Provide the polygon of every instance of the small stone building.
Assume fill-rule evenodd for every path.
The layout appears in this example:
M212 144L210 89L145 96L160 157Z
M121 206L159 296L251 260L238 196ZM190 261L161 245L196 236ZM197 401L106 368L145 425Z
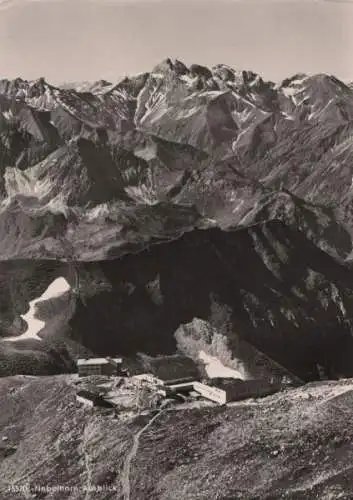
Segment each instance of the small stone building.
M115 376L122 374L122 358L112 358L108 357L106 358L100 358L78 359L77 362L78 373L80 377L96 375L100 375Z
M90 407L97 406L104 408L114 408L114 406L109 400L105 399L103 395L93 390L86 389L82 389L77 392L76 397L77 401L85 405Z

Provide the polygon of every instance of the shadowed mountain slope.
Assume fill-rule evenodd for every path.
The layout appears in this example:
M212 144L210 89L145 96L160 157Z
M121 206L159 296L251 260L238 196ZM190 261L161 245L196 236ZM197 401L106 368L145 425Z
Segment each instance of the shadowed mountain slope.
M318 248L299 231L280 222L272 221L241 230L225 232L218 229L191 231L172 241L158 244L140 252L117 259L98 262L77 263L74 271L68 263L32 262L3 263L2 280L3 326L3 336L20 334L19 315L24 313L27 302L39 296L56 277L64 276L76 290L69 293L66 305L66 318L61 325L62 337L76 341L91 351L101 355L108 355L112 352L130 356L140 352L151 354L170 354L176 351L177 345L174 334L179 327L197 318L209 321L217 327L217 320L214 316L215 307L229 312L230 327L227 334L231 351L236 357L236 337L242 338L301 378L309 380L318 377L318 366L331 376L349 376L352 372L351 356L353 344L349 326L345 320L353 316L351 271ZM50 327L43 336L51 343ZM30 277L27 285L23 279L27 273ZM10 268L13 278L9 279Z

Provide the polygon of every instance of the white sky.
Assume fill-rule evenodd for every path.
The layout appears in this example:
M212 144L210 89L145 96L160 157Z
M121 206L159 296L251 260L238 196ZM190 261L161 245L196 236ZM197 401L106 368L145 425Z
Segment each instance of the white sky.
M211 65L222 62L239 69L252 69L270 79L278 80L298 72L321 72L332 73L344 80L353 80L353 4L347 0L302 0L295 2L288 0L248 0L244 1L230 0L112 0L0 0L0 77L13 77L36 78L42 75L54 83L66 81L96 80L102 78L115 81L124 75L147 71L165 57L176 57L188 64L197 63Z

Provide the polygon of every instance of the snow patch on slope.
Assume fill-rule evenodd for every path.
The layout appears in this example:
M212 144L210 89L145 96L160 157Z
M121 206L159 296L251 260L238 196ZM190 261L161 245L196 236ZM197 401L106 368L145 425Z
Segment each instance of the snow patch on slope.
M65 278L61 277L54 280L41 296L29 302L29 309L26 314L21 316L26 322L28 326L27 330L21 335L17 337L9 337L2 339L11 342L17 342L23 340L37 340L42 341L43 339L37 335L45 326L46 323L36 318L36 307L37 303L59 297L71 289L71 288Z
M312 106L310 115L308 116L308 120L312 119L316 119L320 117L334 101L334 98L331 98L326 104L323 108L320 108L318 105L316 110L315 107L316 106Z
M194 86L198 79L198 76L194 77L187 75L182 75L178 78L183 81L190 86Z
M208 355L202 350L199 354L199 359L205 363L205 369L207 374L209 378L229 378L240 379L245 380L245 375L239 371L225 366L215 357Z

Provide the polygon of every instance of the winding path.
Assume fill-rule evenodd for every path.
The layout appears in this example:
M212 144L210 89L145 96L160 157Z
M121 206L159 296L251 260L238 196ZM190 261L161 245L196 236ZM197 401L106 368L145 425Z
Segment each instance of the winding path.
M88 427L90 424L90 420L85 425L83 434L82 449L84 456L84 460L86 476L86 483L84 488L85 494L85 500L89 500L90 496L92 484L92 472L90 462L90 458L88 449L89 441L90 436L89 435Z
M152 425L155 420L162 415L165 408L170 402L166 399L161 405L158 411L143 428L134 435L132 447L125 460L121 480L124 500L131 500L131 491L130 476L131 466L132 462L136 457L140 442L140 438L143 433Z

